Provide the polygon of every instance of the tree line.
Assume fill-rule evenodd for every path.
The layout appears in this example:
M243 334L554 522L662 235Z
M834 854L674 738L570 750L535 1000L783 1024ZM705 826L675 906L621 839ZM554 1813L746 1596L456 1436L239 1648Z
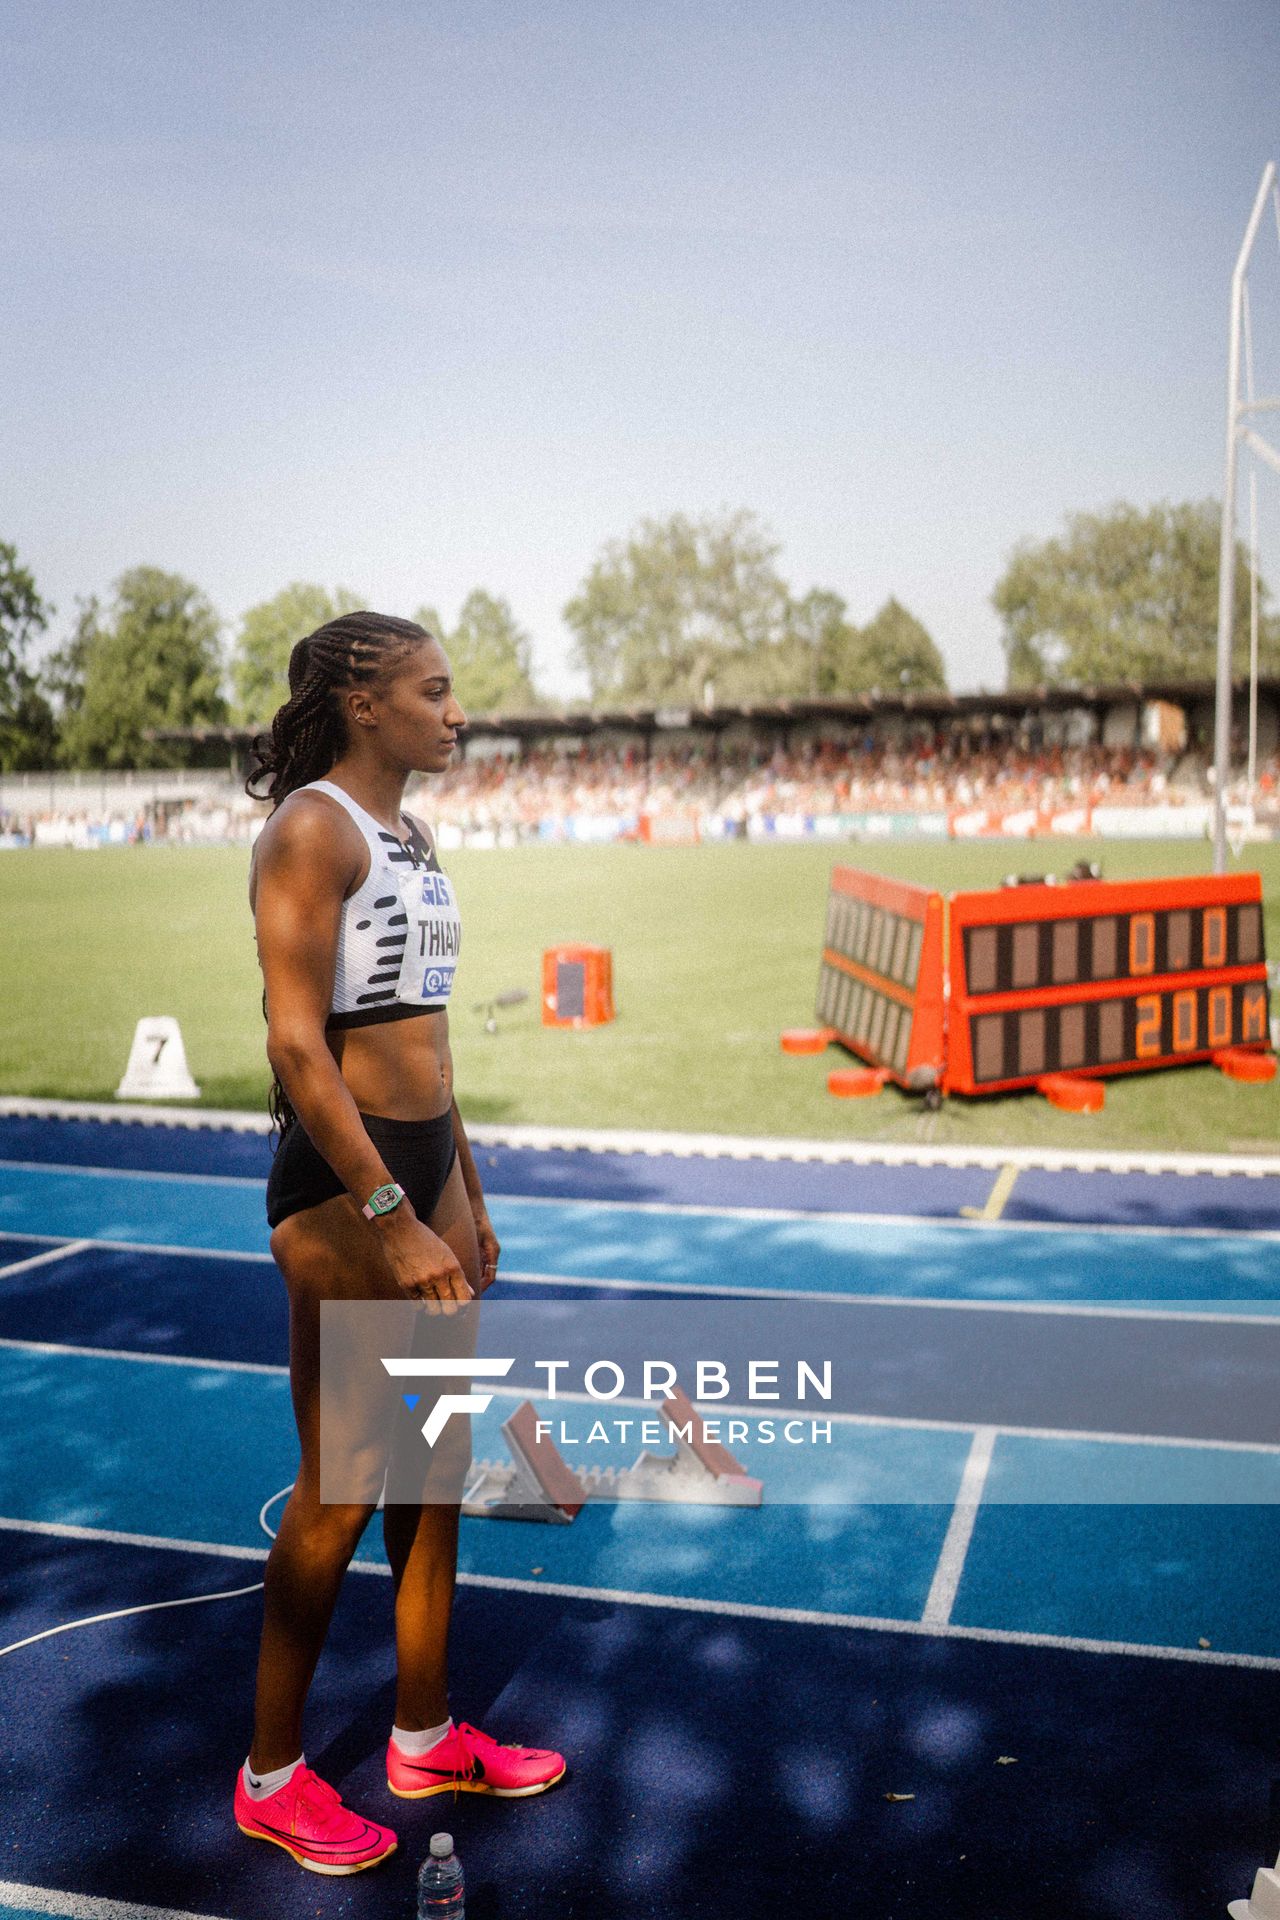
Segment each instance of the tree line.
M778 570L780 548L754 514L649 519L602 549L562 613L595 705L754 704L799 696L947 690L944 660L927 628L893 597L862 627L837 593L818 587L797 598ZM228 650L216 609L195 583L153 567L135 567L119 577L107 602L84 601L63 644L37 658L54 616L13 546L0 542L0 768L166 766L186 763L190 747L144 737L154 729L266 724L287 695L287 658L297 638L364 601L349 590L295 582L244 613ZM1060 536L1016 547L994 591L1010 685L1076 685L1212 677L1216 645L1219 509L1206 501L1070 515ZM412 615L446 644L462 704L475 712L531 710L545 704L534 679L531 641L506 600L479 587L467 597L451 630L427 604ZM1280 631L1262 586L1262 671L1280 673ZM1249 603L1247 556L1239 550L1236 635L1247 646Z

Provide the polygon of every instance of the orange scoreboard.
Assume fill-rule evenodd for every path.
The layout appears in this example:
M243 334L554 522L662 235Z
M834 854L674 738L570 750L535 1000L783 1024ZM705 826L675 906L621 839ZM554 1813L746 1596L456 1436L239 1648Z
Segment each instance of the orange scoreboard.
M817 1017L846 1047L883 1068L901 1085L918 1091L936 1087L942 1078L944 1025L943 944L943 899L939 893L849 867L836 867L832 874L817 999Z
M1268 1046L1268 997L1260 875L1237 874L1127 882L1091 881L956 894L949 903L948 969L950 989L943 1091L975 1094L1033 1084L1049 1074L1100 1075L1141 1070L1208 1058L1231 1048Z

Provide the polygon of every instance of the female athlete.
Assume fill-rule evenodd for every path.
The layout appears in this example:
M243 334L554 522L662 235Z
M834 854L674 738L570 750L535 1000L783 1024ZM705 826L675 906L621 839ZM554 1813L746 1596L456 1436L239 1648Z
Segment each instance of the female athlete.
M319 1472L320 1303L331 1300L413 1300L450 1315L493 1283L500 1253L453 1092L447 1009L458 945L458 911L427 828L400 811L408 775L446 770L464 722L442 645L416 624L363 611L334 620L294 646L289 665L290 697L256 745L258 764L248 784L274 803L251 862L250 896L265 987L273 1117L282 1130L266 1191L272 1250L290 1295L290 1383L301 1448L300 1467L267 1562L252 1749L236 1781L234 1815L243 1833L281 1845L306 1869L325 1874L351 1874L384 1860L397 1846L394 1832L351 1811L302 1757L302 1712L344 1572L375 1506L321 1504ZM405 1799L458 1789L519 1797L543 1791L566 1771L559 1753L508 1746L449 1716L446 1646L457 1565L457 1503L385 1506L384 1534L394 1587L397 1697L387 1756L388 1788ZM406 941L409 897L422 937Z

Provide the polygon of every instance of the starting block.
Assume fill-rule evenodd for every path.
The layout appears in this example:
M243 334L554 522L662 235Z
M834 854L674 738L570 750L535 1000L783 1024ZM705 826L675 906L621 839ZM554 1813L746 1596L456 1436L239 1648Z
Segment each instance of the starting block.
M1233 1901L1228 1905L1228 1913L1232 1920L1280 1920L1280 1859L1275 1868L1258 1870L1250 1899Z
M502 1427L512 1457L511 1464L485 1460L475 1463L462 1494L461 1511L470 1517L536 1521L569 1525L587 1502L608 1503L625 1500L760 1507L763 1497L763 1482L747 1474L728 1449L699 1435L702 1416L679 1387L662 1405L663 1416L675 1432L675 1454L642 1453L631 1467L571 1469L549 1436L538 1437L538 1412L532 1401L524 1400Z
M1257 1872L1250 1897L1230 1902L1227 1910L1232 1920L1280 1920L1280 1856L1273 1867L1264 1867ZM1266 1852L1280 1845L1280 1779L1273 1779L1270 1791L1270 1812Z
M588 1499L600 1501L640 1500L757 1507L762 1504L763 1482L748 1475L726 1447L696 1436L703 1417L679 1387L662 1405L663 1416L675 1431L677 1451L673 1456L643 1452L633 1466L623 1469L589 1468L577 1475Z
M472 1517L539 1521L555 1524L570 1524L587 1499L580 1482L549 1437L539 1440L537 1433L538 1412L532 1401L525 1400L504 1423L502 1430L512 1457L512 1465L483 1461L476 1463L463 1492L461 1512Z

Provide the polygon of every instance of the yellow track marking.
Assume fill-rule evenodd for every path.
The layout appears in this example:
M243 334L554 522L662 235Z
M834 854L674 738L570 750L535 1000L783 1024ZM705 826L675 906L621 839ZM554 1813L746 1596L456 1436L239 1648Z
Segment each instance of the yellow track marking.
M999 1172L986 1202L982 1209L965 1206L960 1209L962 1217L984 1221L995 1221L1001 1217L1018 1177L1020 1169L1013 1165L1005 1165Z

